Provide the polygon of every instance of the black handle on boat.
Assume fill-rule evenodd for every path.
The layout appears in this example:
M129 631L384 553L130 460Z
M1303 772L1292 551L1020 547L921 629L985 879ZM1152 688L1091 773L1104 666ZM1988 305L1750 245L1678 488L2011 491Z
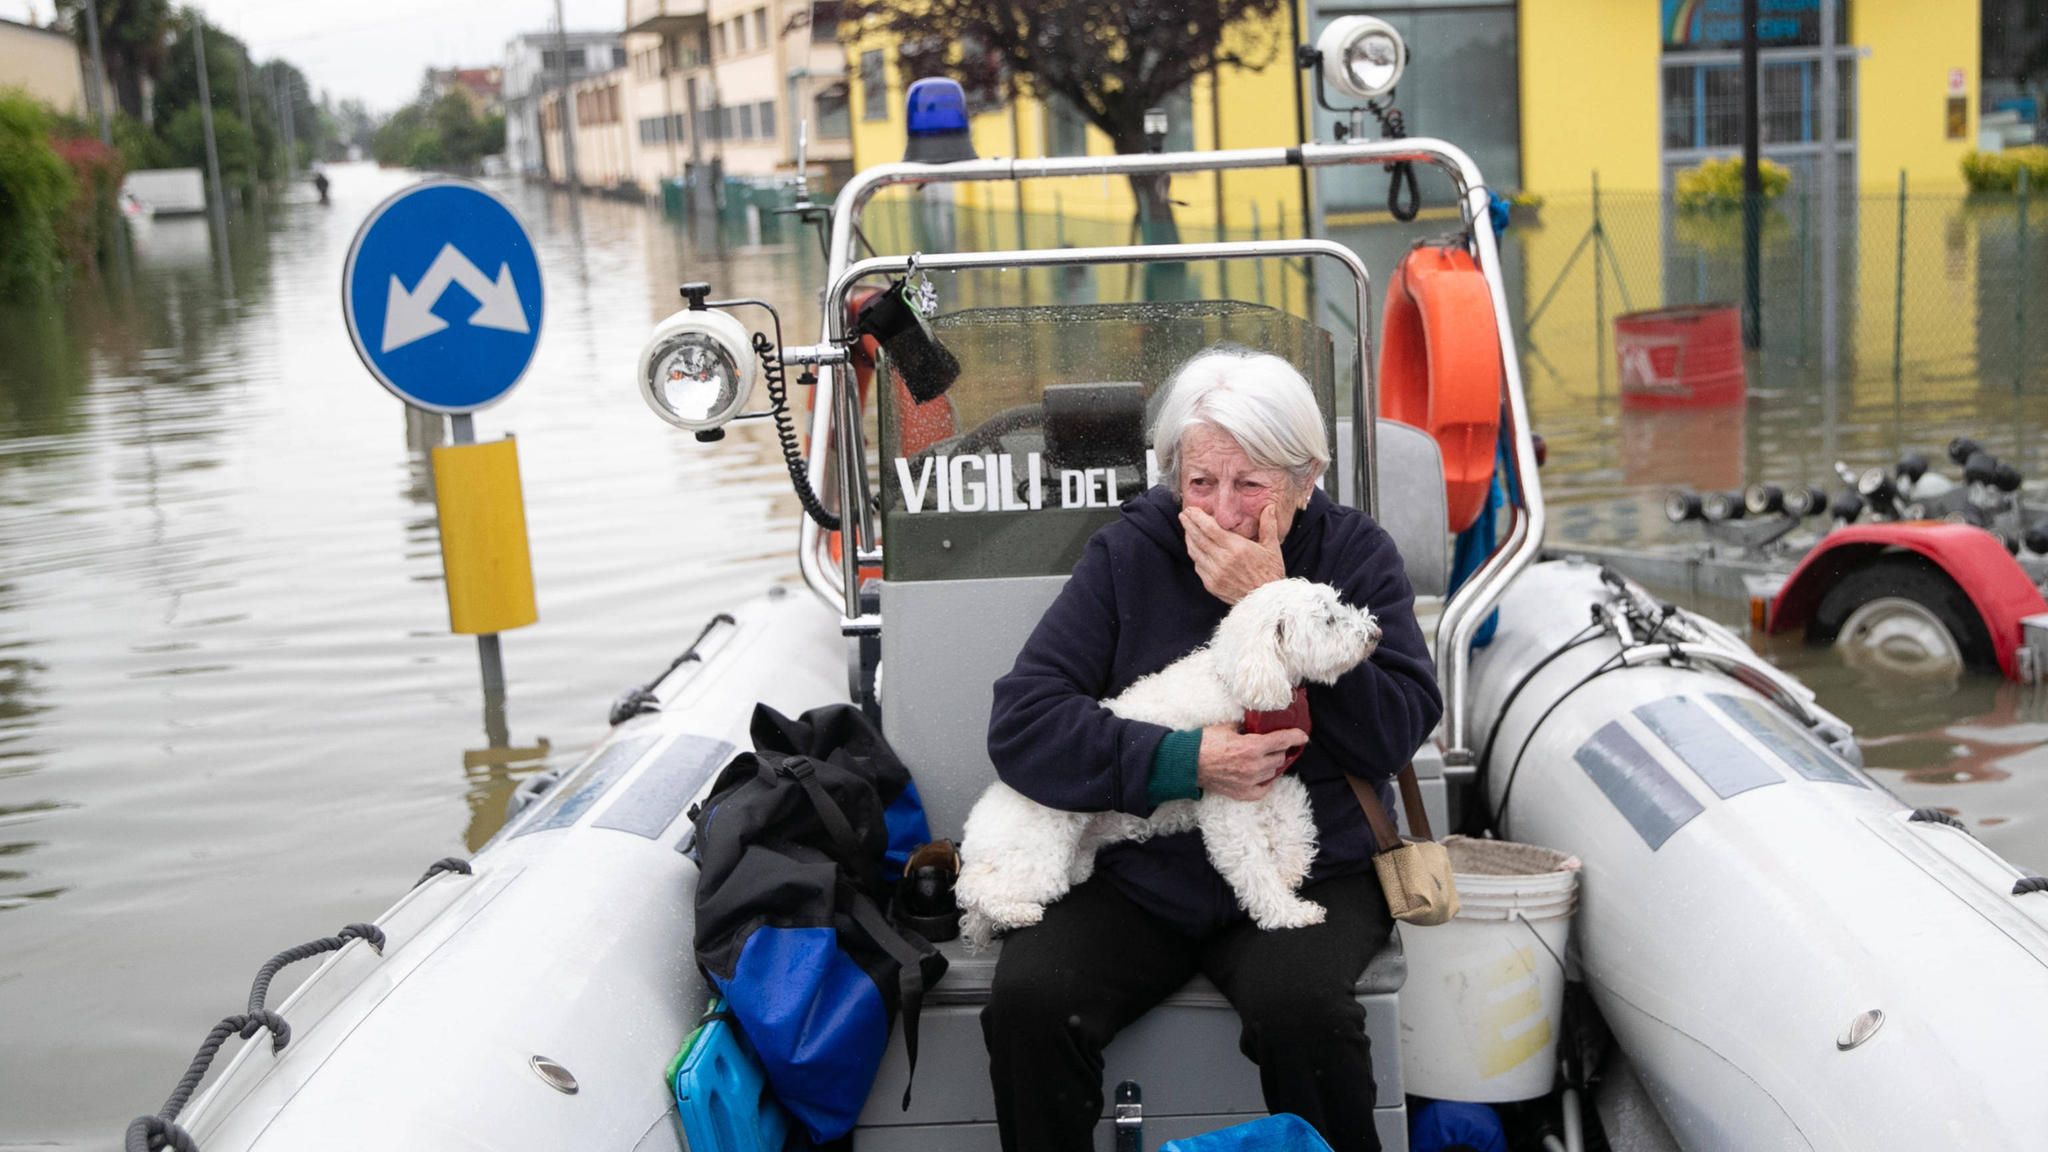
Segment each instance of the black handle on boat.
M1125 1080L1118 1084L1114 1097L1115 1152L1143 1152L1143 1117L1141 1088L1135 1081Z

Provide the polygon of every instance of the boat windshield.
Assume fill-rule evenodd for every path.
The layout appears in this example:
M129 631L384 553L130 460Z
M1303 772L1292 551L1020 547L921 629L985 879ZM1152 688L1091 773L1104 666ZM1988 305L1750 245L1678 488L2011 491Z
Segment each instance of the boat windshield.
M1067 575L1091 533L1116 516L1119 504L1160 480L1149 437L1166 381L1185 359L1221 342L1277 354L1303 370L1325 415L1334 455L1340 379L1349 379L1358 343L1281 308L1239 299L961 308L934 319L932 332L960 362L959 377L943 394L918 403L903 379L904 364L881 357L876 413L885 577L897 581ZM974 299L950 294L943 276L939 286L944 299Z

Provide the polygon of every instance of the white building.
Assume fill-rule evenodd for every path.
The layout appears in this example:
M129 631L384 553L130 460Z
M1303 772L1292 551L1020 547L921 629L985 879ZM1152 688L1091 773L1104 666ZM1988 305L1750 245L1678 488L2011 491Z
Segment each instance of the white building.
M837 0L626 0L622 65L607 75L592 75L574 84L570 120L576 132L578 181L586 186L652 196L668 181L697 177L696 186L708 189L724 176L762 182L785 179L795 173L800 130L806 134L805 155L812 178L829 189L851 174L852 147L843 50L837 40ZM560 123L554 96L543 87L535 103L542 128L539 152L550 180L562 181ZM507 103L511 104L516 78L507 67Z
M571 84L624 66L626 59L619 32L571 32L564 36L553 31L519 35L507 44L502 80L502 94L506 119L506 159L512 172L539 177L547 171L540 122L540 95L560 85L564 63Z

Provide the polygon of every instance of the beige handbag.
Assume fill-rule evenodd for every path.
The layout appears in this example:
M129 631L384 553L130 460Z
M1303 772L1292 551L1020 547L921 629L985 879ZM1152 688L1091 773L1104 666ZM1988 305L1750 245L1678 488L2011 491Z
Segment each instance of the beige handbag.
M1411 830L1418 838L1402 839L1372 785L1355 775L1345 774L1373 832L1377 848L1373 860L1393 918L1419 926L1439 925L1454 917L1460 906L1447 849L1432 838L1413 765L1409 762L1399 771L1398 783Z

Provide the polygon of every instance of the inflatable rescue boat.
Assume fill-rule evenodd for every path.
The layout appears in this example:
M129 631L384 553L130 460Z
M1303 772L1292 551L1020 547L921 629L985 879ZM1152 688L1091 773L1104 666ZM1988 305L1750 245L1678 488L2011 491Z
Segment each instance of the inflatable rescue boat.
M1542 560L1545 512L1484 179L1467 155L1446 142L1417 138L1222 152L884 165L857 174L823 222L829 263L818 342L785 344L763 305L689 288L690 307L656 326L638 382L658 415L706 440L736 417L777 420L806 512L798 544L805 589L772 590L710 625L692 652L627 707L580 767L521 788L504 828L470 860L443 862L372 923L317 943L318 967L274 1007L262 985L211 1044L249 1038L130 1132L130 1146L249 1152L392 1149L672 1152L688 1147L663 1070L704 1010L707 987L692 958L691 805L740 750L757 701L789 714L836 701L868 708L915 776L935 836L958 836L969 803L993 776L984 747L990 692L1094 530L1158 476L1145 445L1158 385L1183 358L1222 339L1278 353L1304 369L1331 421L1333 495L1373 512L1398 540L1417 592L1438 611L1434 644L1447 713L1416 763L1436 825L1558 848L1583 862L1569 950L1533 962L1569 966L1590 1002L1523 1053L1546 1063L1516 1121L1576 1152L1595 1125L1613 1149L2031 1149L2048 1146L2048 1096L2032 1084L2048 1053L2048 892L1936 811L1911 812L1861 769L1849 729L1730 633L1588 562ZM885 189L906 185L1399 164L1434 166L1453 186L1466 228L1396 278L1430 299L1419 325L1404 299L1397 358L1380 360L1371 274L1355 252L1324 240L860 256L862 211ZM952 968L926 998L915 1098L906 1109L900 1036L885 1059L852 1142L862 1152L997 1148L979 1014L995 962L951 944ZM1116 1039L1105 1077L1142 1084L1146 1143L1221 1127L1263 1112L1256 1071L1238 1051L1235 1012L1198 979ZM1385 1148L1408 1148L1409 1068L1452 1030L1403 1028L1403 987L1434 975L1412 970L1397 938L1359 977L1379 1087L1375 1105ZM854 330L849 302L883 283L916 291L950 369L914 338ZM1503 500L1494 547L1452 591L1450 533L1482 511L1489 483ZM1138 264L1181 265L1197 299L1116 302ZM1486 396L1453 395L1472 375L1429 370L1454 344L1462 363L1479 359ZM1293 277L1297 306L1313 268L1312 316L1260 297ZM809 450L801 455L787 391L810 391ZM1478 1004L1455 1027L1502 1030L1513 1015ZM1042 303L1046 284L1097 288L1090 303ZM1474 475L1499 445L1503 475Z

